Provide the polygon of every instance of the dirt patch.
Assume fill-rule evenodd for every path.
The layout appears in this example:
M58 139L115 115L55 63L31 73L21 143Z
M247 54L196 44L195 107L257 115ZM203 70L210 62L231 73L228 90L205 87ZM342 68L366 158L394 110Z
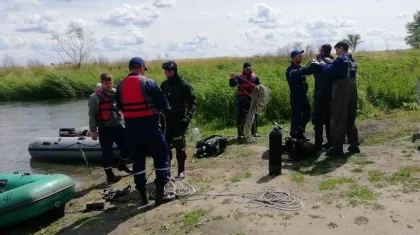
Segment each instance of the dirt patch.
M92 176L88 188L80 193L78 197L70 202L68 212L64 217L43 227L20 229L15 232L39 234L115 234L280 234L313 234L313 230L320 234L420 234L420 217L414 208L418 208L420 203L420 155L416 148L420 145L406 138L383 138L379 144L361 146L362 153L340 159L327 157L323 154L316 160L308 162L284 162L281 176L268 176L267 139L262 139L249 145L231 145L224 154L217 157L200 159L189 158L187 165L187 181L198 186L199 191L192 197L171 202L157 208L151 207L139 208L138 192L133 190L125 200L113 203L118 207L115 211L82 213L81 211L87 201L100 199L100 191L106 186L99 183L105 181L101 172ZM302 202L304 208L297 210L281 210L269 207L249 208L238 202L238 196L251 193L261 196L267 188L291 194L295 199ZM378 136L393 136L397 131L400 136L408 136L419 127L419 123L409 122L406 118L404 122L373 120L358 125L360 132L367 142ZM128 184L134 186L131 175L115 185L121 189ZM153 180L153 174L149 177L149 182ZM176 160L172 163L176 170ZM188 152L193 152L192 145ZM412 127L409 131L406 126Z

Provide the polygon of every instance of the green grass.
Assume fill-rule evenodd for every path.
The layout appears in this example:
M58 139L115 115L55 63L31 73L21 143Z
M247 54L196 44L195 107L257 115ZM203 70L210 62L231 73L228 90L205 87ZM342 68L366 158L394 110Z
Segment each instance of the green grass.
M203 216L207 215L208 213L208 211L203 209L198 209L191 212L185 213L183 222L185 226L194 226L198 224L196 223L199 223Z
M328 179L320 183L319 188L321 190L332 190L336 188L336 186L340 184L351 183L353 182L353 180L349 178L328 178Z
M201 125L205 124L215 128L222 128L235 125L236 101L235 93L236 89L228 86L229 72L239 72L244 61L252 62L261 82L272 91L271 99L266 113L261 118L262 123L275 120L281 122L290 118L289 90L284 73L289 63L289 58L280 56L257 56L249 58L227 58L184 60L178 60L179 73L185 77L193 86L198 100L198 111L194 121ZM417 82L420 75L420 51L412 50L385 52L355 53L354 57L358 63L359 114L363 117L371 117L379 109L410 108L416 102ZM79 69L75 69L69 66L48 66L36 68L8 68L0 69L0 101L31 100L66 98L72 97L79 98L85 98L92 93L101 73L108 72L113 75L115 85L128 73L127 61L115 63L105 64L88 64ZM155 80L160 84L165 78L161 67L162 61L150 61L148 64L149 70L146 75ZM308 95L312 102L314 82L313 76L308 76L309 90ZM305 58L302 64L306 64L311 58Z

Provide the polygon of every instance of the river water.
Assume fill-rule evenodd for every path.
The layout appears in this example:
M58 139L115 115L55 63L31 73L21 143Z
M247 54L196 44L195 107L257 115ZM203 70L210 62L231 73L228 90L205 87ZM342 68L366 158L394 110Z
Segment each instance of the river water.
M58 137L60 128L67 127L73 127L77 130L84 126L88 126L88 112L87 99L80 100L62 100L31 102L12 102L0 103L0 144L1 148L0 153L0 173L7 174L16 172L23 173L27 172L32 174L55 173L61 173L77 179L90 173L92 169L80 167L82 165L71 165L43 163L31 161L31 157L28 151L28 145L35 137Z

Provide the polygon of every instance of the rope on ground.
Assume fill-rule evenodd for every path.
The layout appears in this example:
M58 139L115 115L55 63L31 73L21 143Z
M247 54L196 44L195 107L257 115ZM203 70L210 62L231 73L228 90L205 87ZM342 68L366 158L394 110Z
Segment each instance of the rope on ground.
M265 112L265 110L270 100L270 92L268 88L261 84L256 86L250 95L251 99L250 107L244 121L244 135L246 136L250 136L252 127L257 114L259 114L259 112Z
M191 197L196 194L202 196L203 198L210 197L234 197L234 201L239 204L240 204L246 208L268 208L281 210L286 211L296 211L301 209L304 207L302 202L293 197L290 193L274 189L267 189L263 192L243 193L206 194L197 194L198 190L196 186L191 184L184 180L177 180L173 181L169 181L165 188L166 193L170 193L174 194L179 198Z

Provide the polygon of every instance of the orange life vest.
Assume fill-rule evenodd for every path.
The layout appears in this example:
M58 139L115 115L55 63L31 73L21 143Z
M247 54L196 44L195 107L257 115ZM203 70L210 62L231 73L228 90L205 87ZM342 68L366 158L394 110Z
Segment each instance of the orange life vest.
M125 118L137 118L155 115L158 114L158 110L155 105L152 97L146 94L145 90L145 86L147 78L140 75L130 75L123 80L122 80L120 86L121 90L120 94L122 106L122 110Z
M110 120L111 118L112 112L118 112L118 113L121 117L122 113L120 110L119 110L115 108L114 99L110 98L106 93L101 90L95 90L96 93L100 98L98 113L99 113L98 118L99 121L103 123L104 123Z
M250 80L248 80L248 78L245 74L241 73L240 72L239 76L243 81L238 84L238 95L250 95L254 89L256 85L255 84L256 78L256 74L254 73L253 72L250 76Z

